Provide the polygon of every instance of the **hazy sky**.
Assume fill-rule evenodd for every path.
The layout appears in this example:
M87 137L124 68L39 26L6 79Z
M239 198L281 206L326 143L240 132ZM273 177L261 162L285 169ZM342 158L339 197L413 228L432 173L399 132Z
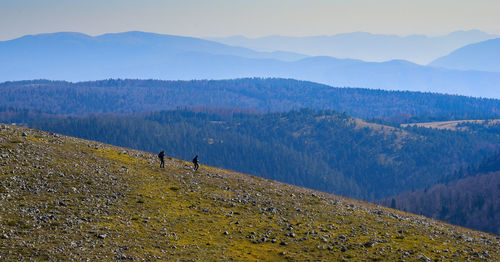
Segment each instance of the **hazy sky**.
M275 34L296 36L315 35L329 35L340 33L358 31L403 35L416 34L439 35L458 30L479 29L487 32L500 34L500 0L280 0L114 0L0 0L0 40L12 39L27 34L31 34L64 31L73 31L95 35L111 32L119 32L137 30L160 33L193 36L218 36L241 35L255 37Z

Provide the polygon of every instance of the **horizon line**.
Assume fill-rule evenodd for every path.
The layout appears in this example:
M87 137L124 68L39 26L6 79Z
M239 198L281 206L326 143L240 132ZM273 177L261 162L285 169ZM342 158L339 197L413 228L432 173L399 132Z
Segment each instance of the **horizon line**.
M418 33L410 34L402 34L380 33L376 33L364 31L352 31L339 33L329 34L303 35L289 35L273 34L258 36L251 36L240 34L233 34L222 36L198 36L188 35L174 34L159 32L135 30L129 30L114 32L110 32L95 34L87 33L76 31L58 31L38 33L30 33L22 35L17 37L1 40L0 42L4 42L18 39L29 36L34 36L55 34L62 33L71 33L80 34L91 37L99 37L104 35L115 34L134 33L132 32L146 33L160 35L165 35L186 37L204 39L216 39L236 37L243 37L249 39L257 39L269 37L285 37L296 38L319 37L331 37L340 35L357 34L365 34L383 36L394 36L402 38L417 36L430 38L443 37L454 33L465 32L470 32L475 31L483 33L500 37L500 34L481 30L479 29L465 29L459 30L451 31L447 33L439 34L422 34Z

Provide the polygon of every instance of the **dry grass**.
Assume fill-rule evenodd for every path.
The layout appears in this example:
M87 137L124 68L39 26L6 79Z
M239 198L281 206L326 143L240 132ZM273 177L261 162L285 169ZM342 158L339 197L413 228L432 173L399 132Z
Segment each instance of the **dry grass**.
M458 125L463 123L478 124L484 124L486 120L458 120L456 121L441 121L433 122L417 123L405 124L401 124L401 127L415 126L420 127L451 130L466 130L466 128L464 127L458 127ZM488 123L489 125L498 124L500 123L500 119L496 119L494 120L489 120Z

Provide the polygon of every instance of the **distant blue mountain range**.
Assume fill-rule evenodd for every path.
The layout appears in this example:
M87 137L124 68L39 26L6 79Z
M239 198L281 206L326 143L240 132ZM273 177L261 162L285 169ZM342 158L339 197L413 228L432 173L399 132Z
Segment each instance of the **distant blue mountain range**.
M500 37L495 39L489 40L478 43L468 45L457 50L448 55L435 60L428 65L453 69L464 70L474 70L485 71L500 72Z
M468 72L421 66L406 61L396 60L380 63L349 59L340 59L329 57L308 57L296 53L280 52L258 52L245 48L229 46L211 41L194 38L138 32L124 32L126 33L108 34L94 37L77 33L58 33L27 36L12 40L0 42L0 81L38 79L64 80L73 81L122 78L178 80L205 79L223 79L247 77L279 77L313 81L336 86L364 87L373 89L424 91L487 97L500 98L500 73L490 72Z
M446 35L431 37L423 35L413 35L405 36L374 34L363 32L346 33L327 36L292 37L288 36L269 36L257 38L249 38L242 36L235 36L220 38L207 38L207 39L234 46L238 46L250 48L255 50L268 51L280 50L301 53L312 56L328 56L340 58L349 58L360 59L366 61L375 61L380 62L392 60L405 60L424 65L459 48L469 44L475 43L494 38L500 37L499 35L488 34L478 30L470 30L468 31L457 31Z

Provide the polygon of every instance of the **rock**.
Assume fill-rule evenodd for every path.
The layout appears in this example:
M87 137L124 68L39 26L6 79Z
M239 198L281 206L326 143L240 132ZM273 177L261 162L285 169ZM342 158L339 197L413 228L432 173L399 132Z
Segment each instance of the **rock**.
M369 247L373 247L377 241L373 239L370 239L369 241L363 244L363 246L368 248Z
M348 249L344 246L341 246L341 250L340 248L341 252L346 252L347 250Z
M432 260L424 255L419 255L417 258L422 261L429 262Z
M28 136L27 135L27 133L23 132L22 135L24 137Z
M281 242L280 243L281 246L286 246L287 244L287 243L283 241Z
M375 243L374 242L370 240L370 241L367 242L362 245L366 248L370 248L373 247Z
M223 234L225 235L229 235L230 234L226 231L225 230Z
M105 239L107 236L107 234L99 234L98 233L97 238L101 239Z

